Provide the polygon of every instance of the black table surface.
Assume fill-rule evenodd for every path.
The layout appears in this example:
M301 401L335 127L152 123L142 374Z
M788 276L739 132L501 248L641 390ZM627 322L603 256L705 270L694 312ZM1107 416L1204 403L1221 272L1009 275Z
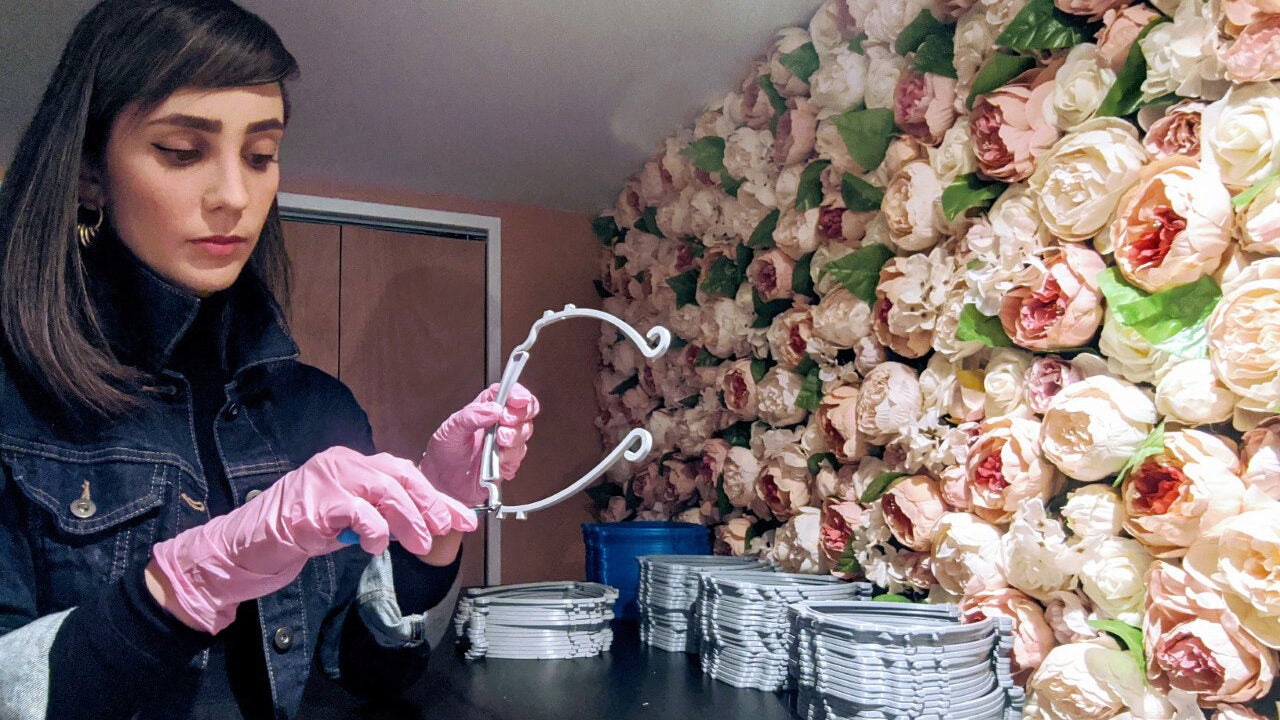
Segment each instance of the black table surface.
M657 718L782 720L791 718L788 694L735 688L702 674L697 656L663 651L640 643L636 624L615 622L613 649L599 657L563 660L466 660L457 648L451 631L431 655L429 668L423 678L407 691L401 702L377 706L361 705L333 683L319 676L308 688L301 716L304 720L335 720L352 718L410 720L441 718L456 720L532 720L568 718L653 719Z

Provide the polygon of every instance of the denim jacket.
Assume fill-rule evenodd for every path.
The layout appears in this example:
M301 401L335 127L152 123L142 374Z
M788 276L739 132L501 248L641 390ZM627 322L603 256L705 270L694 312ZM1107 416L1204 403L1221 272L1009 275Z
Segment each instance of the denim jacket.
M208 489L196 445L189 382L165 365L182 333L195 317L200 300L178 290L131 257L108 265L114 277L97 289L107 334L118 357L153 374L155 384L144 412L117 421L72 427L48 411L46 402L7 357L0 371L0 620L0 718L43 718L48 684L15 666L38 666L61 614L82 604L148 561L152 545L207 521ZM372 453L371 430L365 414L343 383L297 360L298 351L268 293L247 273L231 289L228 304L235 325L227 347L227 401L216 417L214 435L236 508L319 451L338 444ZM375 559L354 547L308 561L300 575L286 587L256 601L275 718L295 715L313 662L334 677L339 676L344 622L363 622L380 647L399 648L421 645L430 616L402 617L395 601L388 555ZM179 693L144 716L187 717L189 697ZM421 566L429 582L448 588L456 575L456 566L444 569ZM206 651L191 658L192 676L208 661ZM432 612L450 612L444 602ZM29 654L25 664L12 653Z

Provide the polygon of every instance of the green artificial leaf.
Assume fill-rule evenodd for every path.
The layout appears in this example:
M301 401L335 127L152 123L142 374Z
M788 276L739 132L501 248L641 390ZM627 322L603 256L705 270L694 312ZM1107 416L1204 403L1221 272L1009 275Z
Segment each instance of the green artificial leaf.
M718 480L716 488L717 490L717 508L721 516L726 516L733 511L733 506L724 489L723 475Z
M585 490L586 493L596 508L602 510L607 507L611 498L624 495L622 489L619 485L607 481L600 484L589 487Z
M964 341L978 341L990 347L1012 347L1014 344L1005 331L998 317L988 316L981 314L974 304L966 304L962 310L956 333L957 340Z
M894 49L897 54L904 57L910 53L917 50L930 36L947 33L947 27L940 21L935 18L929 9L924 9L899 33L895 41Z
M834 572L843 576L863 576L863 570L856 558L854 543L848 542L835 566Z
M707 136L690 142L680 153L688 158L695 167L708 173L715 173L724 171L723 157L726 143L723 138L715 136Z
M1147 63L1139 42L1153 29L1162 23L1171 21L1166 17L1160 16L1150 22L1141 30L1129 49L1124 65L1117 73L1115 81L1108 91L1096 112L1096 116L1126 116L1136 112L1140 106L1143 95L1142 86L1147 76Z
M706 248L702 243L695 240L690 240L685 243L689 246L689 251L692 257L696 258L700 258L704 256Z
M801 175L798 186L795 210L804 211L821 206L823 198L822 172L831 164L831 160L815 160L807 165Z
M672 351L679 350L687 345L688 341L678 336L673 334L670 341L669 350ZM624 338L619 332L619 342Z
M945 26L946 32L941 32L927 37L917 50L911 64L915 69L920 71L954 79L958 77L954 64L954 26Z
M1009 184L994 180L985 180L976 172L960 176L944 189L941 200L942 209L947 220L951 220L972 208L988 209L998 198Z
M773 83L771 77L767 75L763 75L756 79L756 84L762 88L769 100L774 112L775 117L780 116L788 111L788 107L786 101Z
M1280 170L1261 180L1248 188L1235 197L1232 202L1234 209L1238 211L1243 209L1251 203L1255 197L1273 183L1280 181Z
M815 253L804 254L795 264L792 275L792 289L794 294L815 297L814 285L811 274L811 264Z
M1159 454L1165 450L1164 439L1164 421L1162 420L1141 443L1119 472L1113 484L1117 487L1121 485L1129 473L1139 468L1146 459Z
M750 361L750 371L753 378L754 382L759 383L767 373L774 363L766 359L755 358Z
M638 374L633 374L632 376L617 384L610 392L610 394L617 395L621 395L633 388L638 387L639 383L639 378Z
M878 475L867 487L861 496L860 501L865 504L871 504L878 500L903 478L908 476L908 473L896 472L886 472Z
M1156 293L1149 294L1127 282L1116 267L1109 267L1099 275L1098 282L1110 308L1121 323L1133 329L1156 348L1184 358L1207 358L1206 320L1221 297L1221 289L1212 277L1206 276L1196 281Z
M845 173L842 178L842 195L846 208L852 212L868 212L880 210L885 194L884 190L850 173Z
M966 265L967 270L974 270L982 267L984 263L980 260L976 259L972 259Z
M788 298L781 298L764 303L760 298L757 290L753 288L753 307L756 318L751 328L768 328L776 316L792 306L792 300Z
M724 360L712 354L704 348L700 348L694 362L694 367L714 367L720 365Z
M1072 15L1059 10L1051 0L1030 0L996 39L996 45L1029 54L1045 51L1069 48L1089 40L1095 35L1096 25L1091 25L1084 17Z
M741 185L746 181L731 177L725 172L721 172L720 177L723 188L728 195L736 198Z
M656 220L657 207L653 206L649 206L645 210L642 216L635 224L635 228L641 231L660 237L665 237L661 231Z
M665 280L676 294L677 302L677 308L690 304L697 304L696 297L697 282L699 273L697 269L693 269Z
M893 256L892 251L884 244L873 243L829 263L823 269L823 274L830 273L851 293L872 305L875 300L875 289L878 283L881 269Z
M1175 104L1183 99L1183 98L1174 93L1167 93L1167 94L1139 102L1139 108L1154 107L1166 107Z
M893 111L887 108L857 109L856 108L831 118L851 156L867 172L875 170L883 160L891 141L900 132L894 122Z
M811 372L818 369L818 364L812 357L806 356L800 362L793 370L797 375L806 376Z
M848 44L848 48L855 53L861 55L866 55L864 45L866 39L866 35L859 35L851 40Z
M613 296L613 294L607 290L603 282L597 279L598 280L593 280L593 284L600 298L608 298Z
M685 408L693 408L698 404L701 398L701 394L693 394L679 401L679 404Z
M741 421L725 428L714 434L717 437L725 440L731 445L737 447L750 448L751 431L752 421Z
M808 410L814 410L819 407L822 397L822 383L819 369L815 366L804 375L804 379L795 402L797 408Z
M723 256L716 259L709 268L706 275L701 284L701 289L709 295L716 296L733 297L742 281L735 260Z
M1087 621L1090 626L1113 635L1123 644L1128 652L1132 654L1138 665L1142 676L1146 677L1146 662L1143 638L1143 633L1141 629L1118 620L1107 620L1099 619Z
M873 597L871 600L875 602L913 603L910 599L902 595L894 593L885 593Z
M790 53L783 55L779 58L780 63L797 77L807 83L812 75L818 68L820 63L819 56L813 43L811 42L803 45Z
M765 250L775 247L773 235L780 217L780 210L775 209L765 216L756 226L746 244L750 248Z
M810 474L815 476L821 471L821 466L824 462L834 469L837 469L837 459L834 453L825 452L815 454L810 456L807 461L807 468Z
M747 271L754 257L754 250L747 246L741 245L736 248L735 260L735 272L737 273L738 285L746 281Z
M761 537L767 533L782 526L782 523L772 520L766 520L762 519L752 524L745 535L745 546L749 549L752 541L756 538Z
M616 242L618 237L621 233L613 217L609 216L601 216L594 218L591 222L593 232L603 245L612 247Z
M990 92L1004 85L1036 64L1034 58L1020 55L1011 55L999 53L991 57L976 76L966 100L966 106L971 110L977 97Z

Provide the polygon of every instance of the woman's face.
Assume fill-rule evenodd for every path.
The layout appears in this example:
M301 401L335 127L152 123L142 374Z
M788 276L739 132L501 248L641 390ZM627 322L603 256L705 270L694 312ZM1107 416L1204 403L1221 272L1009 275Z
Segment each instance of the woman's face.
M126 246L149 267L169 281L202 296L231 287L252 254L277 191L279 180L278 150L284 133L283 99L278 84L222 89L181 89L144 115L131 105L114 121L106 146L102 180L104 210Z

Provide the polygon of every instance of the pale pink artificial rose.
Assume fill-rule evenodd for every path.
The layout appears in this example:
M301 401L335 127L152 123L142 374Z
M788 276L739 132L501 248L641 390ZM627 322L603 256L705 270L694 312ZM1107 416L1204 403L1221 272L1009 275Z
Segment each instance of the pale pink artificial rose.
M951 512L944 515L936 525L931 544L932 570L938 582L947 592L958 596L1006 587L1008 583L999 564L999 548L1002 531L968 512Z
M1142 2L1119 8L1113 7L1104 11L1102 16L1103 28L1097 35L1098 55L1099 61L1106 67L1118 72L1124 65L1129 53L1130 48L1142 30L1153 20L1160 17L1159 13Z
M622 522L630 515L630 511L627 507L626 501L623 496L618 495L610 498L605 508L600 511L599 518L600 522Z
M1221 522L1242 512L1246 487L1240 476L1241 467L1234 444L1224 438L1200 431L1189 430L1166 432L1163 451L1146 459L1126 476L1122 489L1126 519L1124 528L1156 557L1167 558L1182 557L1197 539L1216 536L1213 529Z
M901 479L880 499L886 523L895 538L909 549L923 552L930 550L933 533L939 519L951 509L942 498L937 482L925 475L913 475Z
M706 441L702 450L702 455L697 469L700 492L704 492L706 488L710 488L713 496L724 467L725 461L731 446L727 441L719 438L713 438Z
M917 421L922 413L922 393L916 372L908 366L895 362L885 362L876 366L865 376L860 389L856 410L858 429L871 444L882 445L897 436L904 427Z
M1037 356L1024 375L1025 386L1024 399L1033 413L1042 414L1047 410L1052 399L1062 390L1071 384L1084 378L1083 373L1070 362L1056 355Z
M809 340L813 335L813 326L808 306L797 306L783 312L776 316L767 332L767 338L772 356L782 368L793 369L808 357L807 352Z
M906 164L893 177L886 188L882 206L890 237L895 245L909 251L927 250L937 244L943 235L937 221L936 207L940 203L943 187L936 173L927 161L913 161Z
M637 470L632 478L631 485L632 492L641 499L641 507L650 508L659 503L672 502L675 498L673 490L661 473L660 465L654 461L646 464Z
M806 159L814 150L816 138L817 119L817 108L804 97L799 96L788 99L789 110L779 119L776 129L772 157L774 163L780 166L797 164Z
M1062 590L1051 593L1045 604L1045 619L1053 630L1056 641L1060 644L1064 644L1092 640L1102 633L1088 624L1090 620L1097 619L1097 612L1093 603L1083 592Z
M1120 9L1134 0L1054 0L1055 6L1067 14L1086 16L1093 20L1101 19L1106 12Z
M874 211L856 213L848 210L839 204L828 205L824 204L819 210L818 230L819 234L829 240L850 244L854 248L865 237L867 224L878 213Z
M1246 432L1242 438L1241 459L1243 465L1242 478L1248 486L1257 488L1275 500L1280 500L1280 416L1274 416L1262 422L1257 427Z
M955 101L956 80L942 76L908 69L899 78L894 97L894 121L902 131L930 146L936 146L940 144L945 133L952 125L956 118Z
M1083 245L1068 243L1046 252L1044 263L1045 271L1034 285L1016 285L1006 295L1001 305L1000 320L1005 331L1018 346L1034 350L1049 351L1080 346L1090 343L1103 319L1103 304L1097 277L1106 268L1106 263L1097 252Z
M1245 702L1265 696L1270 689L1277 671L1277 655L1242 629L1239 618L1227 606L1217 590L1176 565L1165 561L1156 561L1147 573L1147 602L1143 630L1149 677L1153 685L1165 691L1175 689L1194 694L1202 705L1224 702Z
M810 477L805 467L796 467L777 459L766 462L756 479L756 494L768 507L774 517L783 520L791 518L810 503L811 497Z
M834 566L844 553L854 531L862 526L865 509L858 503L853 501L827 502L823 508L822 525L820 531L820 546L824 555Z
M700 461L694 462L687 462L675 459L670 459L661 464L668 484L670 485L676 501L682 502L691 499L697 490L698 482Z
M1002 87L980 96L975 100L970 118L970 130L979 169L990 178L1010 182L1026 180L1035 169L1035 160L1049 150L1059 138L1058 129L1046 118L1043 110L1046 98L1050 98L1054 90L1053 79L1058 66L1052 65L1046 68L1029 70Z
M717 539L716 554L724 555L743 556L746 552L746 538L747 534L754 523L753 519L745 516L732 519L716 528L716 535Z
M858 461L866 454L867 444L858 430L856 419L856 411L859 394L858 388L851 385L841 385L834 388L824 395L816 412L816 421L831 451L841 463L850 463Z
M1269 15L1261 18L1245 27L1232 44L1228 47L1223 56L1226 66L1227 78L1237 83L1262 82L1280 78L1280 15Z
M742 107L741 112L748 127L756 130L767 129L774 114L774 108L769 96L759 82L759 78L768 76L769 68L767 61L755 61L741 87L742 95Z
M767 301L793 297L793 275L796 261L775 248L754 256L747 269L747 278L757 290L762 301Z
M1254 712L1248 708L1240 705L1230 704L1220 704L1210 720L1268 720L1264 716Z
M945 501L958 511L969 511L971 507L971 499L966 468L960 464L945 467L940 477L940 490Z
M755 419L758 412L756 393L756 383L751 371L751 359L741 359L727 365L721 380L721 388L723 392L725 406L739 417L749 420Z
M1243 27L1251 24L1266 16L1280 14L1280 0L1224 0L1224 12L1229 23L1238 27Z
M1274 559L1280 556L1280 528L1275 521L1280 515L1280 504L1254 491L1247 494L1245 511L1221 523L1215 530L1217 537L1202 538L1192 545L1183 560L1183 568L1202 582L1220 590L1228 608L1239 620L1241 627L1258 642L1273 649L1280 649L1280 571Z
M1056 644L1053 630L1045 619L1043 608L1031 597L1013 587L979 592L965 597L959 603L963 622L972 623L988 618L1002 617L1009 618L1013 625L1014 641L1011 655L1012 667L1015 682L1023 686Z
M815 207L804 211L783 209L773 235L777 248L795 261L806 255L816 250L824 238L818 231L818 223L821 213L820 208Z
M1271 256L1280 255L1280 178L1269 182L1263 188L1248 204L1238 210L1236 216L1236 227L1238 232L1240 249L1248 252Z
M1280 344L1275 341L1280 335L1280 258L1267 258L1252 263L1223 287L1223 296L1214 309L1206 324L1209 357L1215 373L1225 386L1242 398L1238 404L1242 409L1273 414L1280 403Z
M876 300L871 310L871 324L873 335L878 342L904 357L911 358L923 357L931 351L933 335L932 322L927 326L913 317L903 317L902 310L897 310L895 319L895 302L914 297L916 303L902 303L909 308L919 307L923 290L920 276L908 273L912 261L902 258L892 258L881 269L879 282L876 288ZM899 326L900 330L895 331L895 324Z
M909 135L899 135L891 140L881 163L873 175L866 178L874 184L885 183L900 172L906 165L919 161L928 162L930 148L919 140Z
M1046 501L1062 487L1063 479L1056 467L1045 459L1040 451L1041 422L1013 416L990 418L982 424L979 437L970 448L966 464L971 511L980 518L995 524L1009 524L1022 500L1034 497Z
M844 286L839 285L822 295L820 302L812 308L813 327L814 333L822 342L831 347L845 349L854 347L860 339L867 337L871 332L871 307L862 299L849 292Z
M1202 112L1207 105L1204 101L1187 99L1179 102L1167 108L1162 116L1150 125L1143 140L1144 147L1157 159L1174 155L1198 158L1200 153L1200 131Z
M1121 197L1110 232L1117 267L1132 284L1153 293L1189 283L1216 271L1230 242L1233 212L1230 194L1214 174L1202 171L1195 159L1183 156L1169 156L1145 166L1139 173L1138 182Z

